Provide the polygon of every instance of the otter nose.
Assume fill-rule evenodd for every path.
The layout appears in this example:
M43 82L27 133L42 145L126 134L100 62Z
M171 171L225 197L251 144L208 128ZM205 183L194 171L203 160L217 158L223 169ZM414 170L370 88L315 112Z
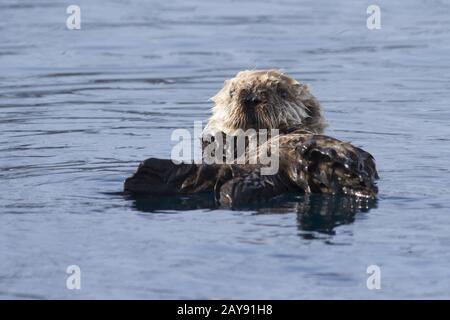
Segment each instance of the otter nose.
M253 107L260 103L261 101L256 95L252 94L245 97L243 102L246 107Z

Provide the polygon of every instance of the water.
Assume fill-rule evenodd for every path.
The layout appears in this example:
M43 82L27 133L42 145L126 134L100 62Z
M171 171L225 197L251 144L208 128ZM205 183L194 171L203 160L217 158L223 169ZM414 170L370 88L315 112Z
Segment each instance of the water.
M450 112L450 3L436 0L403 2L378 1L382 11L382 30L369 31L366 27L366 8L372 1L220 1L173 1L164 4L150 1L75 1L82 9L82 30L70 31L65 28L66 8L73 1L0 1L0 297L4 299L29 298L357 298L450 298L450 206L449 202ZM211 96L240 69L277 67L309 85L322 103L329 126L327 134L352 142L375 155L380 175L378 202L367 204L353 204L341 199L296 198L278 202L265 209L236 211L213 208L203 199L133 199L120 196L123 180L133 172L140 161L150 156L167 158L174 143L169 138L175 128L192 128L194 121L208 118ZM66 267L77 264L82 270L82 290L66 290ZM366 268L373 263L381 268L381 290L366 289Z

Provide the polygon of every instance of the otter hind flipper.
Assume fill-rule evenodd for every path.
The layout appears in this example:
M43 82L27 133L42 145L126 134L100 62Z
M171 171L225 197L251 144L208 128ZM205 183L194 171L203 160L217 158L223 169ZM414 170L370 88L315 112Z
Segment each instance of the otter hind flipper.
M323 135L308 135L305 140L300 149L301 162L308 177L308 184L311 192L328 193L338 194L337 193L367 197L375 197L378 191L376 184L378 177L374 159L370 154L363 150L348 143Z

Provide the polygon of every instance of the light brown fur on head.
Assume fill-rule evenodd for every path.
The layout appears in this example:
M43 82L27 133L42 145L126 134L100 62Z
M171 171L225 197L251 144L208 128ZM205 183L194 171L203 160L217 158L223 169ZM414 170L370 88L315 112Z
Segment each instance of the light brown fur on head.
M292 78L283 74L277 70L254 70L239 72L234 78L225 81L224 86L212 99L214 103L212 115L205 130L209 132L218 131L233 135L236 130L259 129L285 129L296 126L315 133L321 133L325 127L325 123L321 113L321 108L319 103L309 91L307 85L301 84Z

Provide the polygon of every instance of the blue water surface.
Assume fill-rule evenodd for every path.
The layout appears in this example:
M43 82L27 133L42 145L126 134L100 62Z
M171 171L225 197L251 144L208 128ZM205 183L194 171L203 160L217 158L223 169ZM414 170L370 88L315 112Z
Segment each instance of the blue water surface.
M210 1L80 0L72 1L1 0L0 11L0 299L36 298L41 299L141 298L164 299L191 298L323 299L450 298L450 103L450 2L437 0L377 1L381 9L381 30L369 30L366 25L368 1L327 1L268 0ZM132 174L141 160L150 157L168 158L175 143L169 139L173 129L193 127L194 121L208 119L212 96L240 69L277 68L308 84L321 102L329 125L326 133L364 148L375 156L380 175L378 200L371 204L331 197L293 197L264 208L237 211L215 208L201 199L139 199L121 196L123 179ZM81 7L81 30L66 29L66 8L73 3ZM66 289L66 267L77 264L81 270L81 290ZM369 290L366 285L369 265L379 265L381 272L381 290Z

